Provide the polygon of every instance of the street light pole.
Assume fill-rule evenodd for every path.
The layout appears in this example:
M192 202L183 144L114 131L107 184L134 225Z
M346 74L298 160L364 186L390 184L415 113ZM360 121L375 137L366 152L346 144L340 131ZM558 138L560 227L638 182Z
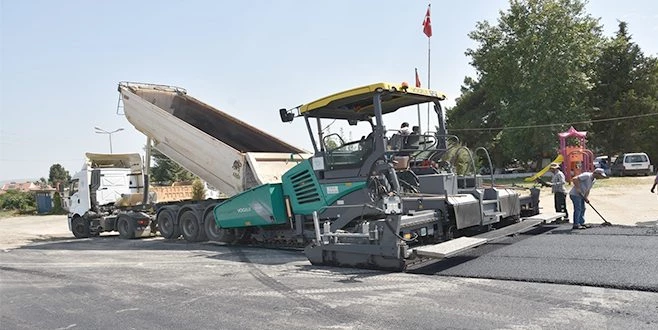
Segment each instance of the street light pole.
M119 128L113 131L108 131L96 126L96 127L93 128L96 130L95 133L102 134L106 134L109 136L110 154L114 153L113 152L112 147L112 134L124 130L123 128Z

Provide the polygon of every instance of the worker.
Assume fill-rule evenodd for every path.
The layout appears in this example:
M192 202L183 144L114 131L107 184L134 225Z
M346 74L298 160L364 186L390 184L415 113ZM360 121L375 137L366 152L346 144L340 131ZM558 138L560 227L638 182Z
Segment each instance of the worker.
M553 175L551 182L546 184L552 188L552 192L554 195L554 203L556 212L562 212L566 215L561 219L556 220L555 223L568 223L569 221L568 212L566 206L566 198L567 192L565 188L566 183L566 179L564 173L560 169L560 165L557 163L551 163L549 167Z
M407 136L411 134L411 129L410 131L409 123L407 122L403 122L399 131L399 134L403 136Z
M588 199L590 191L595 181L599 179L607 178L604 169L598 168L591 172L584 172L572 178L573 187L569 194L572 201L574 209L573 220L573 229L582 229L589 228L591 225L585 223L584 215L585 211L585 203L589 203L589 199Z
M654 193L655 191L655 189L658 184L658 172L656 176L657 177L655 177L653 185L651 189L651 193Z

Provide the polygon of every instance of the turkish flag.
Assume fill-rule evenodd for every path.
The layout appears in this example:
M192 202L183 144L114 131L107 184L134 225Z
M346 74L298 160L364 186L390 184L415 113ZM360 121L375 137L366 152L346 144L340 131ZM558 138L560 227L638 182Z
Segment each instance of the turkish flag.
M428 6L428 7L422 26L423 24L423 31L424 33L428 38L432 36L432 31L430 15L430 6Z
M419 88L421 87L421 83L418 73L417 69L415 69L415 87Z

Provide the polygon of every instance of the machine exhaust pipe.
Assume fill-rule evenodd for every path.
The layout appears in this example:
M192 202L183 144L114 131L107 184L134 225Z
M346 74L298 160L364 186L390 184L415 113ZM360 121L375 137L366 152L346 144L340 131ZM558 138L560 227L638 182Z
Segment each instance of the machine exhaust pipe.
M318 245L322 245L322 242L320 230L319 219L317 211L313 211L313 215L312 213L314 226L315 231L316 241Z

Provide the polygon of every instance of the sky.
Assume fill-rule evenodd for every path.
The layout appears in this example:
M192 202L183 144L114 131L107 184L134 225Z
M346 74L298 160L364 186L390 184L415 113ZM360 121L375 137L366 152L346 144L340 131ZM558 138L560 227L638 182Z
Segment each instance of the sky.
M312 1L295 0L209 1L143 0L139 1L37 0L0 0L0 181L46 177L52 164L59 163L73 175L81 168L85 152L110 153L109 135L95 133L94 126L109 131L124 128L111 136L113 153L142 152L147 139L117 112L117 83L127 81L172 85L185 88L190 95L298 147L312 150L303 120L283 124L279 119L278 108L291 108L346 89L378 82L414 82L414 68L418 68L423 87L428 87L428 38L421 32L428 1L352 0ZM476 75L463 52L477 46L466 34L474 30L477 22L487 20L494 25L501 11L509 9L508 0L432 1L432 22L430 87L448 94L444 106L453 106L465 76ZM587 6L587 12L601 21L606 36L612 36L617 28L617 20L626 21L633 39L646 55L658 56L658 2L651 0L592 0ZM416 122L416 111L407 111L395 120ZM422 127L426 125L426 112L422 111Z

